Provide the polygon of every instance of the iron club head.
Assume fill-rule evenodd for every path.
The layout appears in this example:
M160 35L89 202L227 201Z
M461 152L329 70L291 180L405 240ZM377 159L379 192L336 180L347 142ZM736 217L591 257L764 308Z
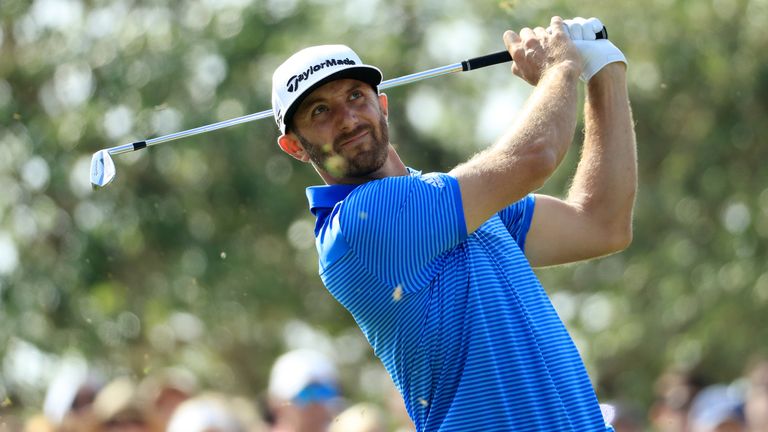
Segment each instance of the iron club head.
M103 149L93 154L90 170L90 179L93 189L104 187L114 179L116 173L114 163L107 149Z

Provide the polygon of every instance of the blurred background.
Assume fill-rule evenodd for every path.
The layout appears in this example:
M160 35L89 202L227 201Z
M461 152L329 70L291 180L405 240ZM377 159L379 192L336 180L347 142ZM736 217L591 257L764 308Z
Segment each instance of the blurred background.
M599 16L629 60L629 85L637 131L640 179L633 246L621 254L587 263L536 271L583 354L600 400L626 400L645 412L658 400L658 378L670 369L692 371L706 383L742 384L748 366L768 349L768 157L768 31L768 0L657 0L616 4L610 1L328 0L0 0L0 414L22 418L39 411L53 378L74 364L98 369L106 377L126 375L140 379L166 367L182 365L206 388L256 397L266 389L271 364L283 351L308 347L328 354L339 367L342 387L350 400L385 403L392 386L351 317L326 292L320 280L304 188L320 181L311 167L294 161L276 146L278 131L271 118L113 158L119 175L110 187L92 192L88 178L90 157L96 150L269 109L272 71L285 57L307 45L344 42L391 78L504 49L500 38L505 29L548 24L550 16ZM426 171L446 171L494 141L515 116L531 89L502 65L389 90L391 137L408 165ZM569 157L543 192L562 196L574 169L581 140L580 125Z

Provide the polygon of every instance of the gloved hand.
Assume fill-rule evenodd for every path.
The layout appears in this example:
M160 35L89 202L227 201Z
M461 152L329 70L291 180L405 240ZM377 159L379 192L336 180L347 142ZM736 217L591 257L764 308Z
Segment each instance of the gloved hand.
M571 39L574 43L584 59L584 67L580 77L583 81L588 82L591 77L608 64L615 62L623 62L626 66L627 62L625 56L612 42L607 39L596 39L596 33L603 29L603 25L599 19L593 17L588 19L579 17L568 20L564 20L565 25Z

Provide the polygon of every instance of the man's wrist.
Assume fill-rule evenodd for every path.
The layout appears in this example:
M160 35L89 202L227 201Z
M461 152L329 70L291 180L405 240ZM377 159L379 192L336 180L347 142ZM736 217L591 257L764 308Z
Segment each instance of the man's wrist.
M578 79L582 71L582 65L578 62L571 60L566 60L552 66L549 70L551 72L564 75L565 79Z
M621 61L608 64L601 69L589 80L589 84L607 84L619 81L619 82L623 83L626 76L627 65Z

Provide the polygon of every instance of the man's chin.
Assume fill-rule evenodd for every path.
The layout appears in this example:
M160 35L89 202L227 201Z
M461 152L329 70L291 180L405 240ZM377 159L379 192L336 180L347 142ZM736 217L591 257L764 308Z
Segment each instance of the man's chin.
M369 163L357 165L350 167L347 172L347 177L353 177L366 178L377 177L375 174L384 167L385 160L378 160L376 161L372 161Z

